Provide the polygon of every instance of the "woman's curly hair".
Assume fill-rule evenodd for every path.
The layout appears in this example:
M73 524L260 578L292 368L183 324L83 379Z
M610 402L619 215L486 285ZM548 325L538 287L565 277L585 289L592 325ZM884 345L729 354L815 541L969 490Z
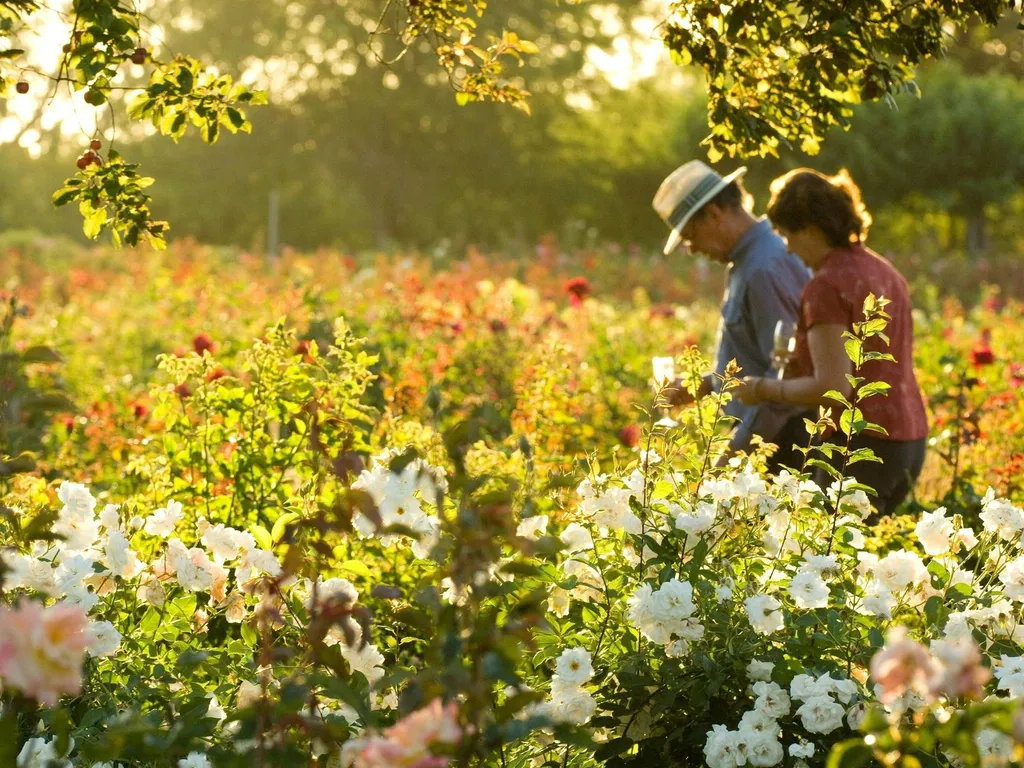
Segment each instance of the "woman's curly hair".
M799 168L780 176L771 183L771 198L767 211L768 218L776 226L796 233L812 225L817 226L824 234L829 244L835 248L865 241L872 220L863 203L860 190L845 169L830 177L808 168Z

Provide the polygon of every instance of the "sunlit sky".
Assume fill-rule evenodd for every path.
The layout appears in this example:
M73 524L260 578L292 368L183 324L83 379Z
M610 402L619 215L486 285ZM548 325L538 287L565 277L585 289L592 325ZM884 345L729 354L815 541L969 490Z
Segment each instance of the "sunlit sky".
M69 40L71 29L66 11L71 5L71 0L55 0L33 15L31 27L22 30L16 38L0 38L0 50L13 47L23 48L27 53L17 61L26 68L23 77L30 84L31 92L23 96L12 91L0 107L0 144L16 142L34 156L41 154L43 133L58 127L64 143L85 145L99 130L105 135L109 135L110 121L109 107L96 108L84 102L84 91L72 94L66 84L56 90L48 75L57 71L62 53L61 47ZM616 36L610 52L591 45L584 74L600 73L616 88L625 88L636 81L653 76L661 68L668 66L669 57L659 37L656 26L668 4L662 0L650 0L645 5L650 14L633 21L632 36L628 35L612 6L592 6L592 12L605 35ZM276 84L301 75L285 62L263 62L241 73L240 79L248 85L270 89L272 98ZM148 25L144 31L147 46L158 56L163 32L158 26ZM124 83L127 75L132 78L144 77L146 67L128 64L114 81L115 85ZM576 106L587 107L590 101L584 96L568 94L567 98ZM189 27L195 22L184 16L174 26ZM158 0L146 0L138 3L142 12ZM125 120L121 111L118 128L123 132ZM151 126L137 127L133 130L152 131Z

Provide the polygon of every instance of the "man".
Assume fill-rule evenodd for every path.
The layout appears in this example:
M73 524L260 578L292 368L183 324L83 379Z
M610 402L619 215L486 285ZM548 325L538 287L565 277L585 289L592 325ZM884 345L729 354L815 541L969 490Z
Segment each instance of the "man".
M751 201L740 180L747 169L743 167L724 178L700 161L690 161L676 170L662 183L652 205L672 231L663 252L669 256L682 242L689 252L702 253L714 261L730 265L719 325L714 374L723 375L729 361L735 359L744 376L776 376L773 366L774 335L777 322L781 320L795 324L798 315L800 295L811 274L796 256L788 252L784 241L773 230L769 221L753 216L745 204ZM791 447L803 430L801 410L769 403L749 406L734 400L725 407L725 413L740 420L729 445L733 451L747 449L754 434L780 447L770 464L770 470L778 470L782 464L801 466L803 461ZM712 374L705 375L698 398L720 389L720 381ZM682 405L694 399L680 386L673 391L673 404Z

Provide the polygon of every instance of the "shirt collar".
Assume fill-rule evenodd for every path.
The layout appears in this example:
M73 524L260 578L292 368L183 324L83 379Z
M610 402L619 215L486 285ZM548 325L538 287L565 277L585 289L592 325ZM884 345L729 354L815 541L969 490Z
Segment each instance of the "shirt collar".
M728 261L734 265L739 265L743 261L755 242L766 234L772 231L771 223L768 219L763 217L756 220L744 233L739 239L730 252L728 256Z

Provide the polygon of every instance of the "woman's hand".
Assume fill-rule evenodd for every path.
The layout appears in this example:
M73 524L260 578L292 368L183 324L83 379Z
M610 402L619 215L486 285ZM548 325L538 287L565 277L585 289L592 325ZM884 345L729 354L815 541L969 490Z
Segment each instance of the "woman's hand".
M764 401L763 392L764 388L763 386L765 379L758 377L747 376L742 379L738 387L731 390L731 395L745 405L756 405Z

